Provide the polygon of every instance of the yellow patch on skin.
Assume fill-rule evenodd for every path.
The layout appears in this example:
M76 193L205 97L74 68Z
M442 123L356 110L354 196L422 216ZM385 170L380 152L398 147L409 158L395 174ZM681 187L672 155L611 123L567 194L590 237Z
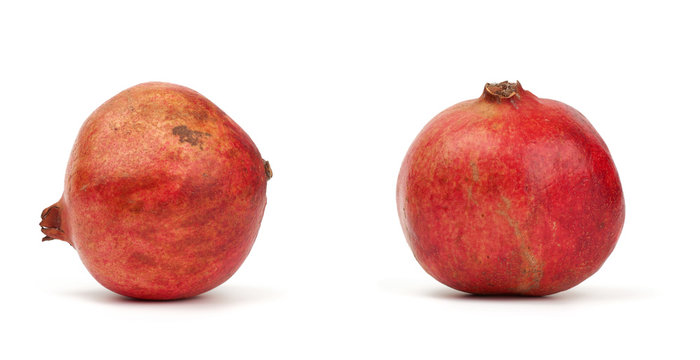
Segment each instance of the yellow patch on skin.
M473 195L473 188L474 184L479 182L479 175L476 163L473 161L470 162L471 172L471 178L466 176L466 184L467 198L469 202L476 205L477 203Z
M467 187L467 191L468 199L471 203L476 204L477 204L473 196L472 184L471 186L471 184Z
M513 291L517 293L525 293L538 286L543 274L543 264L535 257L527 243L528 243L521 230L519 222L513 218L509 213L511 206L511 200L505 196L501 196L502 202L502 206L496 210L497 214L504 217L507 222L513 229L515 236L518 241L518 251L523 261L523 265L521 273L520 285Z
M479 182L479 174L477 166L475 162L473 160L470 164L472 174L472 178L474 182Z
M493 104L478 102L474 104L479 106L473 106L473 109L471 109L474 113L479 115L484 118L489 119L495 116L500 114L497 109Z
M500 115L499 111L497 109L493 104L470 100L455 105L445 110L436 116L442 118L449 116L454 113L462 114L466 112L470 114L467 119L472 123L478 123L491 120L491 119ZM494 125L499 127L503 126L503 123L498 123L501 125Z

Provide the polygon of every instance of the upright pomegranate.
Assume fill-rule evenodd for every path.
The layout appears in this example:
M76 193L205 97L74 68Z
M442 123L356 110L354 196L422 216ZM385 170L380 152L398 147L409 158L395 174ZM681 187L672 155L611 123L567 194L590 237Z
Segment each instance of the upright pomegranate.
M92 113L81 128L68 162L63 196L58 202L43 211L41 225L46 240L57 239L66 241L75 248L84 264L97 281L114 292L134 298L163 300L191 297L214 288L232 276L247 256L257 235L266 203L266 182L271 176L271 170L248 135L220 109L197 92L178 85L154 82L137 85L116 95Z
M562 103L537 97L516 83L486 84L482 97L454 105L437 115L420 133L410 147L400 170L397 189L397 204L403 231L417 260L430 275L452 288L475 294L548 295L571 288L595 273L611 253L621 232L624 219L624 199L619 178L607 147L593 127L581 113Z

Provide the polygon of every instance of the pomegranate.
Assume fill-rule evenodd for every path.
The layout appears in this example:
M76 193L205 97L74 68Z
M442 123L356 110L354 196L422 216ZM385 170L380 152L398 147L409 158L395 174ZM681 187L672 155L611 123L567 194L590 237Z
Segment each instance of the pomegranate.
M260 226L266 202L266 182L271 176L270 164L262 159L256 146L245 132L217 106L195 91L178 85L153 82L131 87L107 101L91 114L81 128L68 162L63 195L59 202L43 210L41 225L46 240L57 239L66 241L76 249L85 266L98 282L116 293L135 298L161 300L191 297L212 289L227 280L240 266L250 251Z
M612 252L622 229L624 218L624 201L620 181L606 144L586 118L576 110L560 102L539 98L516 83L503 82L486 85L481 97L454 105L439 114L427 124L410 146L399 173L397 189L397 205L402 228L417 261L434 278L452 288L474 294L491 294L540 296L556 293L575 286L596 272Z

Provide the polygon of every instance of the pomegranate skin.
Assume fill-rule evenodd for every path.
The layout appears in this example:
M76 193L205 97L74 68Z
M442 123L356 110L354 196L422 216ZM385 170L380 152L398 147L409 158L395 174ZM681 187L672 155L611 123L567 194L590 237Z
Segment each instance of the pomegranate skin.
M220 109L196 91L178 85L153 82L134 86L113 97L92 113L82 126L71 153L66 172L64 193L60 201L43 211L41 224L46 240L57 239L65 240L77 250L84 265L98 282L118 294L141 299L164 300L192 297L216 287L233 275L249 253L259 230L266 202L266 182L271 176L270 168L248 135Z
M401 166L397 187L397 206L403 231L417 261L435 279L455 289L474 294L543 296L569 289L594 274L611 254L621 232L624 220L624 199L618 174L606 145L587 119L575 109L554 100L540 99L517 84L504 82L497 84L487 84L482 97L454 105L439 114L427 124L411 145Z

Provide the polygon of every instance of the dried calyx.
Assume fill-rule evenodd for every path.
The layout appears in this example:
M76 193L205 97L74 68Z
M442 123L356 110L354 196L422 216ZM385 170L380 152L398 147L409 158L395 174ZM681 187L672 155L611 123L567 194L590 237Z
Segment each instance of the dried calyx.
M499 83L486 83L484 90L484 94L489 98L499 101L505 99L509 99L513 97L519 97L519 91L521 87L519 82L511 83L513 82L504 81Z

